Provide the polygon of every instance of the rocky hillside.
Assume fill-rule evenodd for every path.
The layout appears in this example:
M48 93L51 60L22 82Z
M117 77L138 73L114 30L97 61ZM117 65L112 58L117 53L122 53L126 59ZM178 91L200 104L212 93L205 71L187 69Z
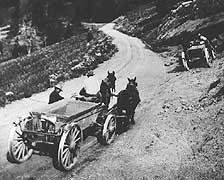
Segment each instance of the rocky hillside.
M163 101L163 110L158 113L157 120L161 126L168 124L171 129L181 130L177 137L185 141L180 144L191 149L183 148L184 154L181 159L182 163L172 174L170 179L209 180L220 180L224 178L224 173L223 169L224 165L224 145L223 141L224 133L224 113L223 109L224 97L224 70L223 66L224 60L224 5L223 1L201 0L195 1L189 1L185 3L176 3L163 17L159 13L157 3L149 3L141 6L114 21L117 25L117 29L130 35L139 37L146 43L148 47L160 53L166 67L168 80L158 89L159 95L155 102ZM187 72L183 69L179 62L180 54L182 50L181 41L185 36L191 36L199 32L206 36L211 40L217 51L217 57L211 68L202 68L198 66ZM162 132L163 128L158 130ZM165 129L166 132L172 132Z
M211 40L214 41L217 48L221 50L223 47L224 31L223 33L224 19L224 6L223 1L202 0L198 0L194 1L180 2L170 7L168 13L161 17L160 10L161 8L156 1L140 6L133 11L127 13L126 15L119 18L115 21L117 24L117 29L128 34L139 37L145 41L156 49L164 45L176 45L180 44L182 37L188 35L190 36L200 31Z

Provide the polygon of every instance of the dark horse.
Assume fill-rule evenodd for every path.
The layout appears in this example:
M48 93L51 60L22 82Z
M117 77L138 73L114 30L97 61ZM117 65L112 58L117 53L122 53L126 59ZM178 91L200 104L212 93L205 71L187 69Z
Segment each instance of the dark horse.
M128 77L128 81L129 81L126 87L126 89L119 92L117 102L117 108L118 114L122 114L123 110L125 110L128 117L128 119L130 119L132 124L135 124L134 117L135 110L137 106L141 100L140 101L139 93L137 89L137 86L136 77L133 79L129 79Z
M108 70L108 72L107 77L103 80L102 81L100 85L100 89L98 93L96 94L88 94L84 88L81 89L79 93L82 97L79 97L73 96L77 99L84 101L94 102L96 103L100 102L105 104L107 109L109 105L111 96L112 96L112 92L116 91L115 90L115 83L116 79L114 70L111 74Z
M108 70L108 74L107 77L103 80L102 81L100 87L100 92L102 96L102 103L104 103L108 108L110 101L110 99L112 95L112 92L115 92L115 83L116 79L114 70L111 74Z

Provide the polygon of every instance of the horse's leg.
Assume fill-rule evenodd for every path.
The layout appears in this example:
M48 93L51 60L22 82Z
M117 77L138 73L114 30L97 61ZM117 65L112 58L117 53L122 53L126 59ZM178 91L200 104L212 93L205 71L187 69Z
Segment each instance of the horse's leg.
M134 124L135 124L134 116L135 112L134 109L131 113L131 123Z
M139 105L140 99L139 99L137 100L133 103L131 110L132 108L131 113L131 120L132 124L135 124L134 116L135 112L135 108L136 110L138 103Z
M135 112L135 105L131 103L129 109L130 113L129 111L130 115L130 120L131 124L135 124L134 116Z

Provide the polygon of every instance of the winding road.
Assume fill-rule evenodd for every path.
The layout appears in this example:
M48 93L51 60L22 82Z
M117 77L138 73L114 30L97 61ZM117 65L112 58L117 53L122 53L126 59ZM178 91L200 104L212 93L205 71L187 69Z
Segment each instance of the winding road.
M91 166L94 166L95 161L98 161L97 157L110 150L114 146L103 147L96 143L95 139L92 140L90 144L86 145L80 159L80 161L77 166L73 171L66 173L61 172L53 168L51 157L37 155L33 155L30 160L22 164L10 164L6 159L7 144L10 128L13 121L17 118L25 115L32 110L41 107L47 103L49 95L52 89L49 89L44 92L36 94L29 98L20 100L8 105L4 108L0 108L0 180L17 180L24 179L28 180L47 179L51 180L56 179L71 179L81 172L84 171L87 166L90 166L89 162L91 162ZM165 77L165 70L163 64L158 55L147 49L143 43L139 39L125 35L113 29L114 24L110 23L101 28L104 32L114 38L114 43L118 46L119 52L114 55L110 60L103 63L96 69L94 71L96 75L99 79L103 79L106 75L108 70L110 71L115 70L117 78L116 85L117 92L125 88L127 83L127 77L137 77L138 87L143 104L149 101L152 97L156 89ZM71 80L64 83L62 96L69 98L74 92L78 92L82 85L83 77ZM91 179L87 171L86 175L79 178L80 179ZM141 104L139 108L140 110L142 105ZM116 98L112 100L115 102ZM139 116L138 112L136 116ZM115 139L115 144L117 143ZM122 134L120 138L122 138Z

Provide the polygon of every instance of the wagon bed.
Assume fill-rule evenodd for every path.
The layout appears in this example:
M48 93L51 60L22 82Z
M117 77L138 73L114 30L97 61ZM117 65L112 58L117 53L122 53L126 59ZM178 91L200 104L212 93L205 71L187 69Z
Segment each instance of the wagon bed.
M43 151L38 148L38 144L46 144L51 145L56 153L53 156L53 163L57 169L64 170L66 171L72 169L76 163L78 158L81 145L88 135L97 137L98 142L102 144L108 144L112 143L115 137L116 129L116 119L114 114L105 113L105 106L99 103L99 104L89 102L79 101L71 99L66 99L46 106L31 112L29 116L14 123L10 133L8 150L7 155L9 161L15 163L21 163L29 159L32 155L33 151ZM95 121L100 118L105 120L103 124L99 124ZM88 132L92 132L89 135Z

